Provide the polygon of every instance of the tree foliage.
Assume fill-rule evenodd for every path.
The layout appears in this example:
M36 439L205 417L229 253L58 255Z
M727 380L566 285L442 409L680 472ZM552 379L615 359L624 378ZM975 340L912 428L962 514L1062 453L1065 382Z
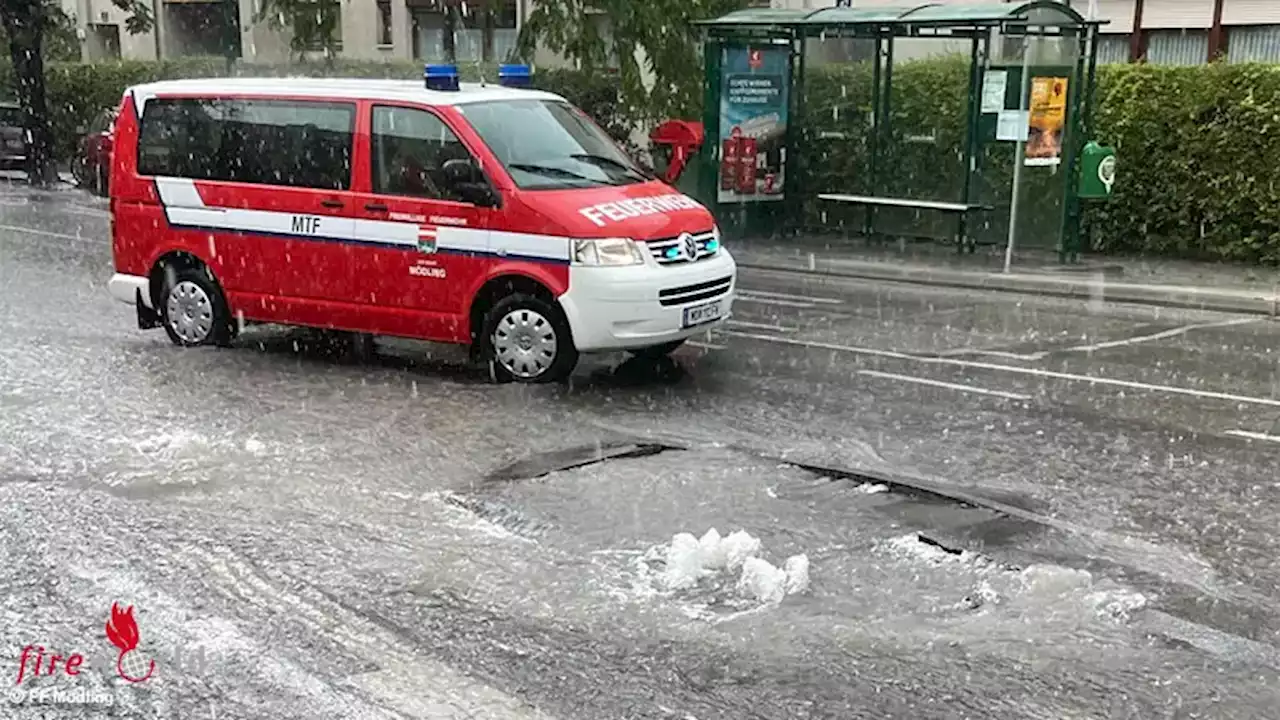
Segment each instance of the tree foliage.
M44 37L44 55L46 60L66 62L77 61L81 59L80 41L77 37L74 18L67 14L59 5L47 4ZM0 47L8 47L9 39L6 31L0 26Z
M54 142L46 94L44 71L45 37L47 33L57 37L61 21L66 18L53 0L0 0L0 22L7 37L14 78L14 91L22 110L24 124L28 132L27 173L31 184L42 185L50 183L55 177L53 154ZM125 27L132 33L146 32L154 24L150 7L139 0L112 0L113 4L130 13Z
M519 42L520 51L528 58L539 45L568 58L589 74L616 69L623 103L633 116L649 121L673 116L696 117L701 101L703 57L699 34L691 22L716 17L745 6L745 0L540 0L525 22ZM651 88L645 88L646 76L653 79Z
M341 52L341 3L337 0L263 0L254 19L255 22L264 22L271 28L286 32L290 37L290 48L293 55L303 61L311 52L320 52L327 61L332 61Z

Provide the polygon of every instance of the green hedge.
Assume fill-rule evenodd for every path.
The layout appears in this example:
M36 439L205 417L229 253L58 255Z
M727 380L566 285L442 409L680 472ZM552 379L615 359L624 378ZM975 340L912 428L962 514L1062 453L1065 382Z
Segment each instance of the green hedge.
M1087 218L1094 251L1275 263L1280 262L1280 66L1216 64L1192 67L1121 65L1100 67L1096 139L1117 148L1120 164L1114 199L1089 208ZM820 190L889 193L932 199L960 199L963 183L964 118L967 87L967 59L943 58L900 63L895 67L894 114L890 141L875 177L870 174L866 138L871 102L870 72L868 64L810 65L805 86L806 112L792 167L799 175L788 182L810 195ZM342 62L279 66L228 64L223 58L191 58L164 62L52 63L48 65L48 91L60 156L67 157L74 143L76 127L86 124L100 107L116 104L125 86L154 79L227 75L331 75L420 78L421 68L415 63ZM616 78L544 68L535 74L538 86L562 94L586 110L620 140L627 137L636 124L619 112ZM1002 239L1013 160L1010 143L989 143L980 148L981 177L973 196L998 207L973 230L982 238ZM1058 209L1045 200L1060 191L1062 176L1035 168L1026 179L1030 229L1042 228L1048 238ZM806 209L807 225L832 228L841 220L812 203ZM922 221L912 215L887 213L881 226L918 227ZM463 67L464 78L494 77L493 68ZM12 87L9 69L0 64L0 85ZM942 225L924 230L944 233ZM700 117L692 107L687 117Z
M1249 64L1214 64L1200 67L1116 66L1102 68L1097 123L1101 139L1116 146L1119 163L1114 202L1090 214L1096 230L1095 247L1104 251L1274 263L1280 262L1280 66Z
M1111 202L1087 205L1085 220L1093 251L1272 264L1280 263L1280 66L1249 64L1216 64L1201 66L1110 65L1100 67L1094 138L1117 149L1120 169ZM896 65L890 150L874 178L868 173L867 130L871 108L870 69L864 65L811 67L805 86L806 111L801 152L806 193L822 190L887 193L933 199L959 200L962 196L962 157L967 79L966 59L937 59ZM982 178L973 192L976 199L998 207L975 232L989 240L1004 238L1013 160L1011 143L994 143L981 147ZM1019 243L1036 245L1035 229L1050 238L1059 207L1046 199L1061 191L1061 178L1040 168L1024 169L1024 198L1033 214L1019 231ZM823 209L810 202L806 221L831 228L839 219L822 215ZM920 226L920 220L901 212L896 224ZM936 135L933 143L916 143L909 136ZM885 224L893 226L896 220L890 212Z

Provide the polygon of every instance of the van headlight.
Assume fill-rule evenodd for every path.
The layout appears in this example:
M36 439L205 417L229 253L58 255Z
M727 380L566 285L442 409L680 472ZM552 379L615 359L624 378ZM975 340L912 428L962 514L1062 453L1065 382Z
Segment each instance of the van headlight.
M636 242L627 238L608 238L604 239L573 239L573 264L588 266L627 266L644 264L645 260L644 254Z
M720 230L717 224L713 225L712 236L706 243L704 247L707 253L714 253L722 249L723 243Z

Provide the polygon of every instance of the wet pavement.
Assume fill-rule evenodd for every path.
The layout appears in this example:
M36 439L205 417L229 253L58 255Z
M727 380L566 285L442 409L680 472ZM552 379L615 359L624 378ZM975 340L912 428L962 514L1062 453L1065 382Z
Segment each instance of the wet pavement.
M927 242L897 243L867 242L861 238L802 234L794 237L755 239L734 244L739 268L758 270L790 270L807 274L825 274L868 281L906 283L988 292L999 291L1066 298L1082 301L1131 303L1274 317L1280 316L1280 272L1277 268L1220 263L1105 256L1089 256L1080 262L1060 263L1056 252L1040 248L1022 248L1013 253L1009 270L1005 271L1005 246L982 246L974 254L956 252L953 245Z
M672 364L589 357L565 387L491 386L457 348L379 340L374 357L360 357L335 338L293 328L251 327L230 350L177 350L160 331L138 332L131 310L105 293L111 266L105 202L69 189L37 193L0 186L0 580L7 590L0 664L15 689L81 692L48 700L10 695L0 716L75 718L696 718L1267 718L1275 711L1280 653L1280 325L1265 318L746 271L733 322L676 353ZM711 570L689 588L668 586L673 534L748 531L773 566L798 553L809 559L809 587L769 604L738 585L738 570ZM139 684L121 681L104 629L112 602L135 606L142 657L155 660L154 676ZM78 672L19 676L25 646L84 659Z

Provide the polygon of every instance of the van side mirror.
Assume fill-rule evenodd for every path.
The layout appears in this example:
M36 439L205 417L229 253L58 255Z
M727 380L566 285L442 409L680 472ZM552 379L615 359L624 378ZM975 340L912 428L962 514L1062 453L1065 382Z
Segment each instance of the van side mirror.
M464 201L480 206L494 206L498 205L498 199L481 170L469 159L450 159L443 164L441 169L446 185L457 193Z

